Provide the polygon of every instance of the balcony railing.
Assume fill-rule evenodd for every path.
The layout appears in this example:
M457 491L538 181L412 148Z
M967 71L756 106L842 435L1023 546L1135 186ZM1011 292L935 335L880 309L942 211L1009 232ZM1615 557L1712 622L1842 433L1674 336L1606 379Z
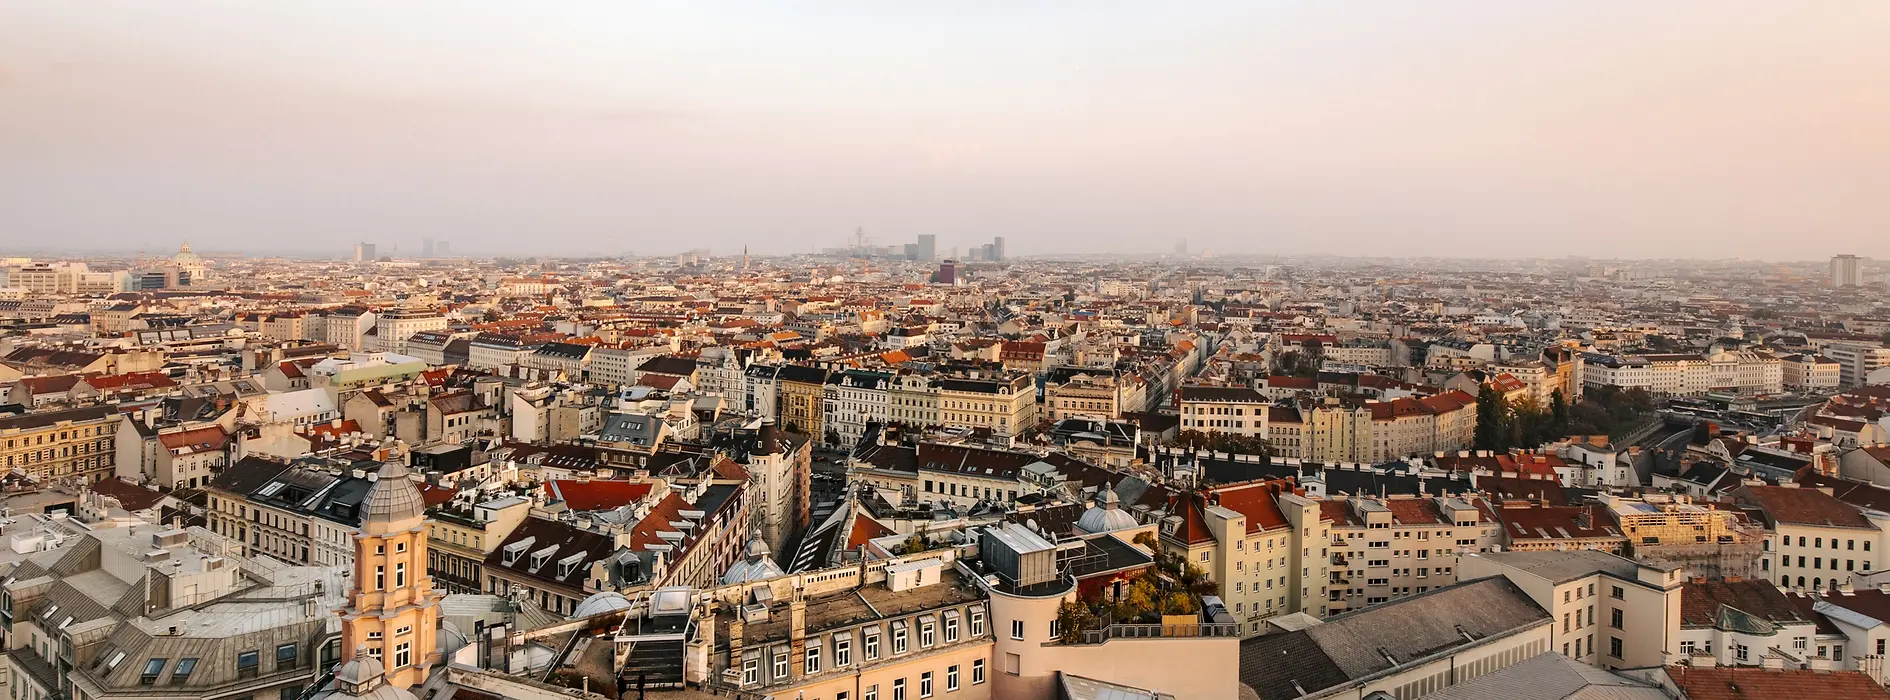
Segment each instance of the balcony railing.
M1203 623L1199 624L1114 624L1094 630L1083 630L1082 635L1082 644L1099 644L1112 639L1195 638L1240 638L1240 623Z

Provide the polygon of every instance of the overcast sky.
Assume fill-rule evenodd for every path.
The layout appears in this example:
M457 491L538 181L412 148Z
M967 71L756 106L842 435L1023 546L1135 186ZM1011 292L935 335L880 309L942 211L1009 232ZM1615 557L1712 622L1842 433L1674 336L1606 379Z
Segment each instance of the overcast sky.
M1183 236L1194 251L1518 256L1822 258L1842 251L1890 259L1890 0L1733 1L1062 2L394 2L17 0L0 4L0 252L41 246L165 250L187 238L197 249L346 252L357 239L415 251L423 236L450 240L459 252L664 254L692 247L777 254L838 245L858 226L885 245L937 233L941 251L1005 236L1012 252L1166 252Z

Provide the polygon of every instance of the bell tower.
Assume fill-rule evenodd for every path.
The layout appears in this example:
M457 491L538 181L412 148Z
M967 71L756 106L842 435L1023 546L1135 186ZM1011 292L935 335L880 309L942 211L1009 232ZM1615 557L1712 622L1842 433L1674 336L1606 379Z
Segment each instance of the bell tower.
M355 536L354 586L342 615L344 663L364 653L378 659L388 686L405 689L425 681L431 665L438 661L436 637L440 622L440 592L435 590L427 573L427 532L424 500L404 465L391 462L382 466L363 503L360 531Z

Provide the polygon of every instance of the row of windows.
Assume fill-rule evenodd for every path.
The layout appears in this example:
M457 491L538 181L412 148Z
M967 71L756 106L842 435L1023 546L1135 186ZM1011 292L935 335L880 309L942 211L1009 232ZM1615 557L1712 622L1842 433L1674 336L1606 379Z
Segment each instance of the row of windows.
M829 636L832 646L830 655L824 655L821 636L808 639L803 660L805 674L810 675L822 672L823 662L830 660L835 671L853 665L852 633L842 631ZM863 661L876 661L882 657L882 633L875 627L861 629L861 648ZM909 652L909 624L903 619L890 622L890 654L901 655ZM779 681L790 677L789 651L784 645L773 649L770 680ZM750 686L762 683L761 660L758 655L742 660L742 685ZM938 643L938 630L931 619L918 619L918 643L920 649L929 649ZM956 610L944 613L943 628L944 644L956 643L960 637L959 619ZM969 617L970 632L974 638L982 635L984 630L984 613L973 610ZM956 690L956 666L949 673L953 680L949 689ZM975 668L978 682L982 682L982 661ZM1021 634L1021 627L1014 627L1014 633ZM929 696L929 691L922 693L921 697Z

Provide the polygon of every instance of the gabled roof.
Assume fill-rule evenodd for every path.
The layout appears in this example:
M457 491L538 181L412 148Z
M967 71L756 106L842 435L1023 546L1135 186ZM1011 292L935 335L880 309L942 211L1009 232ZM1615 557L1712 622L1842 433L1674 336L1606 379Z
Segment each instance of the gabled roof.
M615 480L551 480L544 484L543 488L548 500L563 501L570 510L581 511L612 509L638 502L647 497L653 489L653 483Z

